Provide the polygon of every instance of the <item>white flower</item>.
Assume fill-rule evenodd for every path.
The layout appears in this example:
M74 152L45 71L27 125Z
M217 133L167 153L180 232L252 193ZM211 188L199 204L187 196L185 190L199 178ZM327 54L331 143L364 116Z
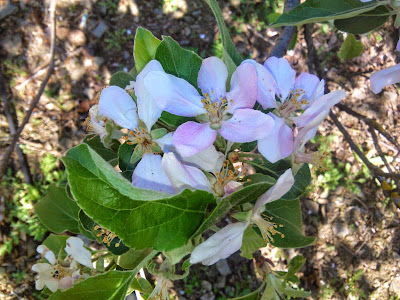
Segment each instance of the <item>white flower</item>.
M65 268L58 264L57 265L53 265L46 263L39 263L32 266L32 271L39 273L36 278L36 290L42 290L46 286L50 291L55 292L59 289L65 290L72 287L74 281L72 276L75 271L69 268Z
M99 113L99 109L98 105L93 105L89 110L89 117L86 119L85 124L87 127L86 131L90 134L94 134L99 136L103 142L104 138L107 134L107 132L105 128L106 117L102 117Z
M45 245L39 245L37 248L37 252L41 254L42 257L46 258L49 263L51 264L55 264L56 261L54 253L48 249Z
M90 251L83 247L84 244L82 240L76 237L71 237L67 239L66 244L65 250L68 255L74 260L79 263L87 267L92 268L93 268Z
M210 265L215 263L221 259L225 259L240 249L242 245L243 235L248 226L253 223L258 226L263 236L264 240L269 241L273 241L272 235L279 233L276 229L277 225L264 219L261 215L261 212L265 209L264 205L279 199L290 190L294 183L294 178L292 174L292 170L288 169L284 174L280 176L275 185L273 186L264 194L258 199L247 221L227 225L201 244L195 248L191 255L190 262L193 264L201 262L204 265Z

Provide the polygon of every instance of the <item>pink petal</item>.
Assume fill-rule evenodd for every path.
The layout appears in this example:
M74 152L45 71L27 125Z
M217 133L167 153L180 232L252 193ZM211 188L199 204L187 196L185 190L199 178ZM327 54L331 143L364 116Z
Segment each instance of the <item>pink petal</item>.
M336 104L340 101L346 96L345 92L341 90L337 90L323 96L317 99L306 109L302 115L293 119L294 123L299 127L303 127L310 122L319 115L324 115L324 119L329 112L332 106Z
M277 88L277 85L274 78L267 70L264 66L252 60L249 59L242 62L244 63L249 63L253 65L256 69L257 76L258 80L258 85L257 100L261 105L263 109L272 108L277 108L275 96Z
M290 170L289 168L286 172L279 177L275 185L273 186L256 201L253 211L255 212L259 209L264 205L279 199L284 195L290 190L294 183L294 179L291 168Z
M265 61L264 65L267 69L274 77L278 88L277 92L277 96L281 99L282 103L287 98L294 85L296 72L292 69L288 61L284 58L270 57Z
M207 148L213 144L215 140L217 135L217 131L210 128L210 124L208 123L201 124L194 122L190 121L185 123L178 127L173 136L173 141L176 148L181 155L185 157L193 155Z
M284 120L278 117L271 113L267 114L274 119L275 123L274 127L267 136L262 139L258 140L258 150L266 159L272 163L274 163L281 159L288 157L293 151L294 147L294 141L293 132L291 128L286 124Z
M226 139L233 142L237 142L241 143L248 142L261 139L265 137L273 129L274 125L273 119L269 116L259 111L251 109L236 109L231 119L221 122L221 127L218 132Z
M217 57L210 57L203 60L198 76L198 87L202 90L203 94L208 94L214 101L219 101L220 97L225 97L226 89L226 82L228 75L228 71L226 66L222 60Z
M228 101L228 110L231 114L236 108L253 108L256 101L257 95L257 75L256 68L252 64L248 63L244 63L239 66L235 71L232 76L231 81L231 89L229 93L227 93L226 98Z
M160 71L154 71L147 74L144 79L144 84L147 90L161 109L176 115L182 116L191 117L207 113L207 111L203 108L203 104L201 101L203 97L199 95L196 89L185 80Z
M370 86L373 93L377 94L381 92L384 86L385 87L400 82L400 64L397 64L397 65L378 71L372 74L370 78Z
M167 175L161 165L161 156L153 154L145 153L133 172L132 179L132 185L136 187L146 189L167 193L171 194L175 194L176 192L171 183Z
M104 89L101 93L99 103L99 115L112 119L119 126L133 130L138 127L138 118L136 105L134 101L130 95L123 89L117 86L111 86Z

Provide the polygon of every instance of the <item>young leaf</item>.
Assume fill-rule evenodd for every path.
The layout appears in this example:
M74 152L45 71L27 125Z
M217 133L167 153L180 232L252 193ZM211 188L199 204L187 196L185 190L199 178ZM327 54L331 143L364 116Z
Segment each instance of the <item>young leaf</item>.
M101 141L99 136L94 136L96 137L85 137L83 143L85 143L111 165L114 167L118 164L118 160L117 151L114 151L112 146L112 149L105 148L102 142ZM118 144L119 146L119 141Z
M135 277L135 272L110 271L99 275L92 276L82 281L77 283L70 288L64 291L59 290L50 296L48 300L67 300L65 299L84 300L92 299L101 300L124 300L130 284Z
M236 49L232 41L228 31L225 24L220 8L216 0L205 0L210 7L217 21L221 36L224 49L223 57L225 62L228 66L228 69L230 69L231 61L237 66L243 61L243 59Z
M147 249L139 250L131 249L126 253L121 255L116 258L116 262L119 267L126 269L131 269L135 271L137 273L140 269L146 265L149 260L155 256L158 252L150 248L145 248Z
M363 45L361 41L357 41L353 34L348 34L348 35L341 46L341 47L338 53L338 57L343 61L347 59L351 59L357 57L362 54L363 49Z
M298 26L309 23L314 23L338 19L350 18L372 10L379 6L379 3L375 2L371 2L363 3L358 0L308 0L297 6L288 12L283 13L276 22L270 25L275 27L282 26Z
M130 82L135 80L135 78L133 76L128 73L121 71L119 71L112 75L109 84L111 86L117 86L123 89L125 89L126 86L130 84Z
M301 211L300 202L297 198L296 200L278 200L265 205L266 209L263 214L266 215L267 220L283 226L275 229L284 235L284 237L278 234L273 235L274 242L270 242L273 246L281 248L298 248L305 247L314 243L315 237L304 236L302 228L302 216ZM272 216L272 221L267 218Z
M141 72L147 64L149 62L154 59L157 48L161 41L154 36L150 31L141 27L138 27L135 37L134 44L134 57L137 74Z
M355 34L363 34L371 31L380 27L385 24L389 17L389 10L384 6L380 6L370 11L351 18L335 20L334 24L337 29L350 33Z
M165 72L176 76L184 79L192 85L197 88L197 79L198 75L202 62L202 58L192 51L187 50L183 48L175 41L171 37L163 36L163 40L158 47L155 55L155 59L159 61L163 67Z
M59 187L53 184L49 186L47 195L34 205L35 210L41 222L51 231L57 233L61 233L68 231L75 233L79 233L78 218L79 208L75 201L68 197L65 187Z
M101 226L111 231L123 240L125 244L136 249L151 248L162 251L169 251L184 245L198 228L204 217L207 205L216 203L213 195L204 191L194 191L186 190L179 194L174 196L149 190L140 189L136 188L93 150L84 143L68 151L63 161L66 166L71 191L78 204L86 213L90 217Z
M262 237L253 230L252 227L249 227L245 230L243 238L242 247L240 248L241 252L240 254L241 256L246 258L251 259L253 258L252 254L260 248L264 247L267 245L266 244Z

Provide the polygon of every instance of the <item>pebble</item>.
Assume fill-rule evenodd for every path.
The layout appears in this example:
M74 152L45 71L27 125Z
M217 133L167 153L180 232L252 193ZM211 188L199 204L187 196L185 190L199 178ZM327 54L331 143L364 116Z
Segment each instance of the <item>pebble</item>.
M108 27L101 19L100 21L96 28L92 31L93 35L94 35L98 38L99 38L107 31Z
M202 288L208 291L212 291L212 285L209 281L203 280L201 283Z
M68 36L69 32L69 29L66 27L58 27L56 30L56 34L57 38L61 40L65 40Z
M49 103L45 105L46 110L50 111L54 110L56 106L52 103Z
M207 292L207 293L201 296L200 299L201 300L214 300L215 298L215 296L213 292Z
M389 290L394 293L398 296L400 296L400 276L396 276L398 277L395 277L392 281L390 285Z
M18 11L18 7L10 3L0 8L0 20L1 20L9 16L10 15L14 14Z
M311 200L305 200L304 202L307 209L309 210L310 214L317 215L318 215L319 207L318 203L315 202Z
M86 42L86 38L85 33L81 30L74 30L69 33L68 38L69 42L75 46L79 47L84 45Z
M232 272L228 263L225 258L224 260L219 260L216 264L217 269L220 274L220 275L225 276L231 274Z
M62 106L63 111L68 112L74 109L76 105L76 102L73 100L69 100L65 102Z
M221 289L225 287L226 283L226 276L220 276L217 278L217 282L215 283L215 287L219 289Z
M350 232L348 226L343 223L339 222L335 222L332 228L334 235L342 238L346 237Z

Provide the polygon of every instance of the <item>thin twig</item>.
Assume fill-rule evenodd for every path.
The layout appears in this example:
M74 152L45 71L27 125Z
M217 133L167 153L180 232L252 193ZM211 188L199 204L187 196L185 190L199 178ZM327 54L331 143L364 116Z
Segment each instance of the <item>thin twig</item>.
M273 56L278 57L282 57L285 55L290 43L297 32L297 27L293 26L286 26L283 30L273 49L271 51L269 55L271 57ZM285 3L285 11L288 11L292 9L300 3L300 0L286 0Z
M17 119L15 118L16 121L14 123L14 118L10 110L10 105L7 98L6 87L3 75L1 65L0 68L0 88L2 97L4 104L5 115L6 115L9 125L10 135L15 134L17 125ZM24 175L24 182L32 185L33 182L29 166L27 162L25 154L22 151L18 143L15 145L15 149L18 156L20 166L22 171Z
M56 28L55 9L57 0L52 0L50 4L50 12L51 32L51 36L50 57L51 61L46 75L43 81L35 98L31 103L30 107L25 116L21 124L14 134L12 135L12 139L9 146L6 151L0 164L0 179L2 178L5 172L8 161L23 130L27 123L28 123L33 111L38 103L42 95L47 84L54 69L54 59L55 49L56 33L55 35Z

